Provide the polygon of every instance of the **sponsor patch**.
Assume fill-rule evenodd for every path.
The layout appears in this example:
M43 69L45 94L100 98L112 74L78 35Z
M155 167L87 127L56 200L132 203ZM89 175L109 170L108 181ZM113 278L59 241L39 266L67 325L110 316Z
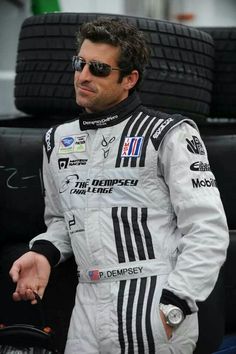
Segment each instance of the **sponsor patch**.
M64 147L68 147L72 145L74 142L74 138L72 137L66 137L62 139L61 142Z
M99 180L95 179L91 180L87 179L86 181L81 181L78 174L69 175L63 180L59 189L59 193L63 193L67 191L71 194L81 194L85 195L87 193L92 193L101 194L112 193L115 186L116 187L136 187L138 183L138 180L132 179L115 179Z
M56 128L57 127L51 127L46 133L44 139L44 143L46 154L47 154L48 162L50 162L50 160L51 154L53 150L55 145L54 136Z
M151 140L156 151L158 151L159 148L161 143L166 135L173 127L177 126L180 122L184 121L188 122L188 119L187 119L181 115L177 114L175 114L170 117L168 117L164 119L159 119L158 124L155 128L154 131L151 136Z
M187 138L186 137L187 147L188 151L189 151L194 154L205 155L205 150L202 144L197 136L192 136L192 138L191 140Z
M209 188L212 187L216 187L217 189L217 184L215 179L212 178L208 179L204 178L206 179L202 179L196 178L198 179L192 179L192 184L193 188L200 188L205 187Z
M103 139L101 143L103 152L104 154L104 158L107 158L109 154L110 148L109 146L115 141L115 137L113 137L109 139L106 139L103 135Z
M155 141L156 138L157 140L158 138L162 132L168 125L174 121L174 119L173 118L169 118L165 120L157 129L153 134L152 137Z
M71 229L73 225L74 227L76 225L75 216L73 215L72 219L71 219L68 221L69 229Z
M71 189L73 187L78 185L79 181L79 175L77 174L73 174L68 176L62 181L59 191L59 193L63 193L69 189Z
M58 153L60 154L77 153L84 152L85 150L85 144L87 135L72 135L70 136L62 137L59 144L59 149Z
M100 274L99 270L90 270L92 271L88 271L88 275L90 279L90 280L95 281L100 279Z
M74 166L79 166L84 165L82 166L86 165L87 161L87 159L75 159L65 158L62 158L58 159L58 164L59 170L64 170Z
M190 170L195 171L211 171L210 165L209 163L205 163L201 161L197 161L195 162L190 165Z
M84 130L88 129L92 129L109 126L109 125L113 123L113 121L118 120L119 116L117 115L113 115L115 116L109 116L99 119L92 120L90 119L86 120L82 120L80 121L81 129Z
M140 154L142 146L143 141L143 137L126 137L122 148L121 157L136 157L140 156Z

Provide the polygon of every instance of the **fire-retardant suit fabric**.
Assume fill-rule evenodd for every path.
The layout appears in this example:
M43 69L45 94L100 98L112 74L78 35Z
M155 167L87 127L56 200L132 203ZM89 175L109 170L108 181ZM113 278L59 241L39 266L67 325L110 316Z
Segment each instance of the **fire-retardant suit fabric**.
M220 267L225 260L228 243L228 229L216 181L209 164L206 149L194 122L180 115L171 115L151 110L142 106L135 93L118 105L101 114L81 114L79 119L51 128L45 136L43 172L45 188L45 220L48 230L31 241L32 250L39 250L42 240L49 241L60 253L60 262L74 254L78 267L79 282L65 352L69 354L170 353L188 354L193 352L198 335L197 310L196 301L204 301L214 287ZM159 302L171 302L172 297L178 300L186 316L180 326L173 330L172 337L168 339L160 317Z

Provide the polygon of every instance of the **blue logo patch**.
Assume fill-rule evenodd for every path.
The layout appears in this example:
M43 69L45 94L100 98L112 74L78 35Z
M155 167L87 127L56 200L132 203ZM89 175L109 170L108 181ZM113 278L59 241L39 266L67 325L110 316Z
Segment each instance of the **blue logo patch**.
M74 138L72 137L66 137L61 140L61 141L64 146L67 147L73 144L74 142Z

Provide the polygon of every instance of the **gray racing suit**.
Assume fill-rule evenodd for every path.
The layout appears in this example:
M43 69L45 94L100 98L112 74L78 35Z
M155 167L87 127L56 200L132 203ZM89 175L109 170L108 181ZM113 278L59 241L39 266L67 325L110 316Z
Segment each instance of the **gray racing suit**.
M194 122L180 115L171 115L153 111L142 106L135 93L113 108L101 114L90 114L82 113L78 119L50 129L45 136L44 162L43 171L45 187L45 221L48 227L46 233L39 235L31 241L32 250L45 254L53 265L74 254L78 268L79 283L66 346L66 354L169 353L189 354L193 352L198 335L197 310L196 301L203 301L213 289L220 268L225 259L228 242L228 229L217 185L208 161L207 152ZM176 304L182 309L186 317L179 327L173 330L173 336L168 340L159 313L159 302Z

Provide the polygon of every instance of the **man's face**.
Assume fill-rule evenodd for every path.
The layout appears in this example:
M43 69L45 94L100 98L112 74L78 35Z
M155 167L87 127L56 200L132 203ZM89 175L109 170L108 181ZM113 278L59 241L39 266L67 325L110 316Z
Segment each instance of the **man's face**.
M85 108L85 110L89 113L97 112L105 110L117 104L128 96L128 92L130 88L129 79L127 75L120 83L119 81L120 70L112 70L108 76L104 77L99 77L92 74L89 69L89 65L87 63L81 72L75 70L74 79L74 84L77 104ZM102 63L108 64L112 67L117 68L118 64L117 62L119 54L119 48L108 44L100 43L94 43L86 39L83 43L78 54L86 63L93 61L98 61Z

